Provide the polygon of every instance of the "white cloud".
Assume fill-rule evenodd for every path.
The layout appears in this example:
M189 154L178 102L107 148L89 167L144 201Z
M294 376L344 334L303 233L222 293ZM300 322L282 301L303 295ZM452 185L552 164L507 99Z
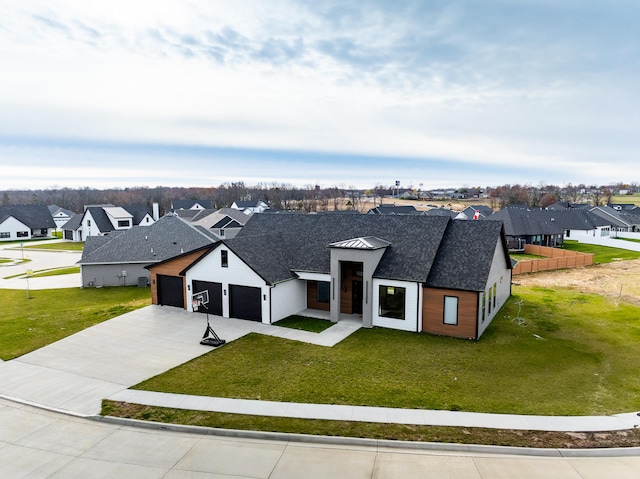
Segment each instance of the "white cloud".
M517 4L501 2L366 2L210 2L146 1L82 2L55 0L1 5L0 62L9 74L0 76L0 139L24 138L204 145L257 150L308 151L406 159L425 166L433 159L450 161L449 184L456 183L460 168L476 165L478 170L500 167L514 175L539 174L529 181L562 179L577 182L573 175L593 175L591 182L622 180L635 173L638 125L637 42L630 42L634 5L597 7L580 3L521 2ZM8 163L10 158L0 155L0 166ZM512 166L529 167L516 173Z

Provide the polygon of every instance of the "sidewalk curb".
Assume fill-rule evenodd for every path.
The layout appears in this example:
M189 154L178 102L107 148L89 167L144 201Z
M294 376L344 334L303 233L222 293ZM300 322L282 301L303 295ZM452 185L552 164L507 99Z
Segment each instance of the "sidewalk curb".
M0 399L72 417L120 426L171 432L196 434L204 436L212 436L242 439L251 439L297 443L336 445L341 446L420 450L425 451L459 452L485 454L540 457L595 457L615 457L640 456L640 447L620 448L585 449L535 448L470 444L403 441L335 436L323 436L300 434L229 429L162 423L110 416L94 415L86 415L43 405L29 401L0 394Z

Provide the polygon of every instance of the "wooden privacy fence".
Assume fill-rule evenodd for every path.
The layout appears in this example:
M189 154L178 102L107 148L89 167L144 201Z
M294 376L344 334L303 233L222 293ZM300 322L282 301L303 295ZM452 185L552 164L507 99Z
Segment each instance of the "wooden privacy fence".
M532 245L526 244L524 253L541 256L545 256L545 258L526 260L519 261L512 271L512 275L515 275L542 271L572 268L583 266L588 266L593 264L593 254L570 251L556 248Z

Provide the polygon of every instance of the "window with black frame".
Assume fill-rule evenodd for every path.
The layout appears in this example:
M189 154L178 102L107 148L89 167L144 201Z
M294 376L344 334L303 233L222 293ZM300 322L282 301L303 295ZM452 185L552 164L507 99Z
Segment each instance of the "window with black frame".
M381 285L379 288L379 316L382 317L404 320L405 318L405 302L406 288L402 287L388 286Z

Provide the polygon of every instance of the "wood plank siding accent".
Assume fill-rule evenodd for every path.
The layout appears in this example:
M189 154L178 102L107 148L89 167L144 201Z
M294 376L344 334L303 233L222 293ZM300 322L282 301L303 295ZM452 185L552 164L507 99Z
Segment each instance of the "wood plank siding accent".
M423 287L423 317L422 322L423 332L439 335L443 335L464 338L477 339L477 326L479 293L466 291L428 288ZM458 297L458 325L444 324L444 300L445 296L449 296Z
M163 275L179 277L179 273L209 250L201 250L185 255L150 268L150 276L152 299L152 304L158 305L157 275ZM191 299L186 290L186 281L184 277L182 277L182 282L185 301L184 308L187 309L189 300Z
M325 311L330 311L330 302L321 302L317 301L317 281L307 281L307 308Z
M340 303L340 313L347 314L351 314L354 312L353 301L353 281L363 281L362 270L362 263L341 262L341 280Z

